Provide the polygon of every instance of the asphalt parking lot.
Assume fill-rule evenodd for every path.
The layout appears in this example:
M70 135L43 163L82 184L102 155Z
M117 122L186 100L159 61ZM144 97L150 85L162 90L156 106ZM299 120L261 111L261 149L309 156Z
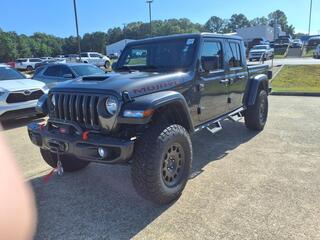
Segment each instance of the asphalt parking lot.
M194 155L193 174L181 198L170 206L157 207L139 197L134 191L130 177L130 168L126 166L108 166L93 164L83 171L54 178L48 184L44 184L41 178L49 169L42 161L37 148L29 142L24 125L27 121L6 125L4 134L13 150L26 178L30 181L35 192L39 216L38 223L37 239L217 239L320 239L320 114L319 110L320 98L271 96L269 121L264 132L257 134L246 129L242 122L238 123L224 122L225 129L214 136L205 131L193 136Z

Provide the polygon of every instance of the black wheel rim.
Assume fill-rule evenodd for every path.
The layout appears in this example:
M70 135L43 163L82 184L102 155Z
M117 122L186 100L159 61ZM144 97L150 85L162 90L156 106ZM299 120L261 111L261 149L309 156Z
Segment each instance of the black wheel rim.
M183 177L184 168L185 164L185 155L184 151L182 147L179 143L173 143L168 149L163 158L162 167L162 178L165 184L169 187L174 187L178 185Z
M259 115L260 122L263 124L265 123L267 115L267 100L264 98L262 98L260 102Z

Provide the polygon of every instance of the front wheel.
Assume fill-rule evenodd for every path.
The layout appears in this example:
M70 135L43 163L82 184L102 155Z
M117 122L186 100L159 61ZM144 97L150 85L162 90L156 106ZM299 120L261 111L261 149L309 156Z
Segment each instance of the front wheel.
M167 125L159 124L149 128L141 138L137 140L131 173L134 187L139 194L145 198L157 204L167 204L179 198L188 180L192 162L192 146L189 134L186 129L179 125Z
M62 166L65 172L73 172L78 171L88 166L90 162L84 161L72 156L68 155L61 155L60 158ZM43 158L47 164L53 168L56 168L57 166L58 159L56 154L52 153L48 150L40 149L40 152Z
M244 114L246 127L252 130L259 131L263 130L267 121L268 113L268 95L266 91L264 90L260 90L257 94L256 100L254 105L247 108Z

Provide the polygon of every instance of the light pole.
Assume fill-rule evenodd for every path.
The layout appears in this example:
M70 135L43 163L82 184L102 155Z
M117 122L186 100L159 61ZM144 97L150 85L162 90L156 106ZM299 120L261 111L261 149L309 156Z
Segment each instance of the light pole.
M78 24L78 18L77 13L76 0L73 0L74 9L75 19L76 27L77 37L78 47L78 51L80 62L81 60L81 46L79 33Z
M150 35L152 38L152 12L151 5L153 2L153 0L146 0L146 2L149 6L149 13L150 27Z
M127 39L126 32L126 23L123 23L123 32L125 43L126 46L126 37Z
M312 16L312 12L313 0L311 0L310 3L310 8L309 21L309 25L308 34L310 37L311 30L311 26Z

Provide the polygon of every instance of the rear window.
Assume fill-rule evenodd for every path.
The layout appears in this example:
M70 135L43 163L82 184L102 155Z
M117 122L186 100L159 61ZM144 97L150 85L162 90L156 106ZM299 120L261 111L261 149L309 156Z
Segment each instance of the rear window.
M29 62L41 62L43 60L36 58L32 59L29 59Z
M26 62L28 60L26 59L17 59L16 62L19 63Z
M7 80L21 79L25 79L26 77L22 74L16 70L8 67L0 67L0 81Z

